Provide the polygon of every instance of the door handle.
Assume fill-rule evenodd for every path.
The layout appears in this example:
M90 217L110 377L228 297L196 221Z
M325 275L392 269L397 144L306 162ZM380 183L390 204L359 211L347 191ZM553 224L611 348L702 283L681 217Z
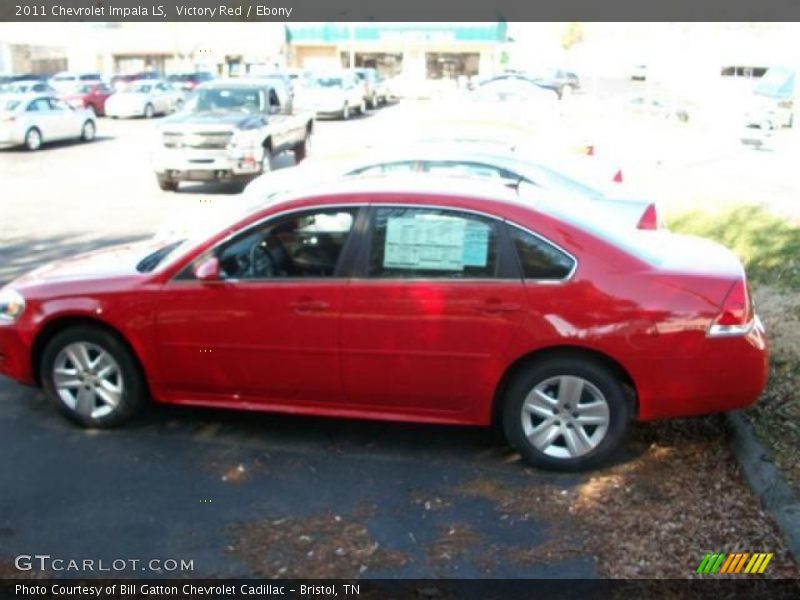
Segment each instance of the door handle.
M505 313L518 311L523 307L518 303L505 303L499 300L490 299L486 301L484 305L480 310L487 315L499 315Z
M302 298L290 303L290 307L296 312L301 313L308 313L325 311L330 308L330 303L325 301L318 301L307 298Z

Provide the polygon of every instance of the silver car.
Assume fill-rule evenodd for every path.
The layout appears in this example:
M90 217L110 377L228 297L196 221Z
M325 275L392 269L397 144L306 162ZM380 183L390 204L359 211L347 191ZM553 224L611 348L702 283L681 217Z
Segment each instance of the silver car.
M105 112L107 116L114 118L137 117L151 118L158 114L169 114L181 107L183 103L183 92L167 81L157 80L140 80L132 83L123 89L116 92L107 99L105 105Z
M0 147L23 146L32 151L38 150L45 143L59 140L78 139L89 141L94 139L96 132L95 114L89 109L77 109L51 95L33 94L20 94L18 95L0 96Z
M561 212L565 210L593 211L620 226L654 230L662 226L655 203L641 199L625 198L610 194L560 172L557 164L546 164L487 144L431 142L411 144L404 148L382 153L369 151L363 157L342 161L320 161L306 160L297 167L271 172L268 177L260 176L247 185L243 194L251 203L310 181L322 181L342 177L374 175L403 172L497 181L501 184L523 190L520 198L535 198L539 207L550 207Z

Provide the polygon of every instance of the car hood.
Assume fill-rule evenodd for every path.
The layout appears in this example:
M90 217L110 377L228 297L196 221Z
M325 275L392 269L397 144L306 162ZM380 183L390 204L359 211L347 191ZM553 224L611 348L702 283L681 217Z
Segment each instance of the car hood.
M19 289L57 282L71 282L129 277L139 274L135 266L147 255L165 244L149 239L141 242L114 246L78 255L42 266L18 278L10 286Z
M197 112L188 111L175 114L163 120L163 127L169 127L186 125L215 126L224 125L233 126L239 128L255 127L264 123L267 119L262 115L258 114L246 113L239 111L205 111Z

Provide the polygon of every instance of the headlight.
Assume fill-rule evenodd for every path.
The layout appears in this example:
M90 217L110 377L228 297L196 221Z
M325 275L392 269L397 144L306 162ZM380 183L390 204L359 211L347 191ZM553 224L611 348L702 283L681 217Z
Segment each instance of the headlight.
M18 292L12 289L0 290L0 324L7 323L11 323L17 320L22 314L25 308L25 301L22 295Z

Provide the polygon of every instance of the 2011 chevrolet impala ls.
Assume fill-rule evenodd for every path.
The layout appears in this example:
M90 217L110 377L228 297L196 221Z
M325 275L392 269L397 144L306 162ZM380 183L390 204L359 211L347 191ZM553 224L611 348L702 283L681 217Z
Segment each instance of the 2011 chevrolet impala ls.
M632 421L699 415L747 407L760 395L767 377L767 352L763 327L754 312L741 264L730 251L709 241L667 232L603 227L600 215L557 216L519 201L511 190L478 182L397 179L391 177L331 182L315 190L283 197L205 237L123 246L66 259L21 277L0 291L0 372L21 382L41 386L66 415L86 427L110 427L126 421L150 399L158 402L345 417L474 425L501 424L510 443L531 463L546 468L574 470L597 465L619 446Z

